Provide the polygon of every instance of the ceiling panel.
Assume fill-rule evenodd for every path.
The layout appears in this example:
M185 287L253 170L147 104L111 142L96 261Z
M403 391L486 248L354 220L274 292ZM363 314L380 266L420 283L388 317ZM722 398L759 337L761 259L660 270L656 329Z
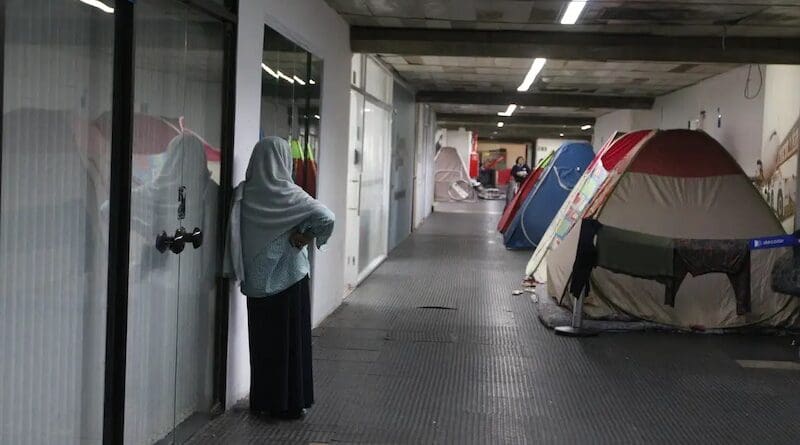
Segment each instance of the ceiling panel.
M800 36L800 2L792 0L592 0L587 5L575 30L700 35L721 35L724 26L729 35ZM567 2L563 0L514 1L508 0L327 0L329 4L354 26L387 26L472 29L546 30L559 29L558 20Z
M606 95L612 92L619 95L642 96L657 96L691 85L709 77L726 72L737 66L730 64L690 64L651 62L608 62L548 60L534 87L533 91L579 92L589 94ZM445 90L455 90L514 91L524 77L531 63L530 59L505 58L437 57L413 57L387 54L380 57L414 87L420 90L440 89Z

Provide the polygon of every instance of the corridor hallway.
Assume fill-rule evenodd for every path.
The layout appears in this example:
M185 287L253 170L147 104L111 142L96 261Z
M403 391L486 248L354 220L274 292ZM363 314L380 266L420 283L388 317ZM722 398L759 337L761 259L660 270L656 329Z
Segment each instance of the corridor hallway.
M297 443L608 444L756 443L787 444L800 442L800 364L791 337L645 334L604 334L594 338L576 339L558 337L539 323L530 294L513 295L530 252L507 252L495 230L498 215L497 202L449 207L454 213L436 212L314 332L315 404L302 422L269 421L249 414L245 404L220 416L194 437L193 443L238 444Z

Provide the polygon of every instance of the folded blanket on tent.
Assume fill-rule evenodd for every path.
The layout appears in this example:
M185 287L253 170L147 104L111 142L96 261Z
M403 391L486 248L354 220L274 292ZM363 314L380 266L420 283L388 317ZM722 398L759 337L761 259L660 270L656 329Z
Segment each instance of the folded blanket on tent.
M726 273L731 283L737 303L737 314L743 314L750 311L750 252L747 240L676 239L646 234L603 225L595 219L584 219L581 224L577 250L569 287L571 294L577 298L583 292L588 292L591 269L599 266L614 272L656 281L665 285L665 304L674 307L675 297L687 273L697 276L709 273Z

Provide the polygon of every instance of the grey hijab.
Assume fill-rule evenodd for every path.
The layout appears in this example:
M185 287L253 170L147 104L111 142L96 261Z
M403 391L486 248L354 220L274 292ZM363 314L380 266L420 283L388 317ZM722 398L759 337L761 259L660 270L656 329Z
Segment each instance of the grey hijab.
M268 137L257 144L253 150L242 187L241 216L242 244L246 261L274 240L299 226L311 217L325 211L325 207L306 193L302 188L295 184L292 178L293 163L289 144L283 139L276 137Z

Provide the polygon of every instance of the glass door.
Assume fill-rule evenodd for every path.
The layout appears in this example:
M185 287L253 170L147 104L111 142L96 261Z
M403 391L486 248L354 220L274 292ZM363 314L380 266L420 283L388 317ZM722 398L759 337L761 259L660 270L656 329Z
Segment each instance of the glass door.
M180 443L208 419L213 404L214 316L218 254L215 227L217 223L222 115L223 49L223 24L176 1L142 0L135 4L135 61L133 167L132 189L125 416L125 444Z
M346 293L352 292L358 284L359 268L358 269L359 248L360 210L361 174L363 147L364 95L352 89L350 95L350 122L348 156L347 208L346 221L346 256L345 275Z
M370 273L387 254L388 230L389 163L391 128L391 112L375 102L367 99L364 110L364 134L363 161L360 185L360 209L359 252L358 259L360 280Z

